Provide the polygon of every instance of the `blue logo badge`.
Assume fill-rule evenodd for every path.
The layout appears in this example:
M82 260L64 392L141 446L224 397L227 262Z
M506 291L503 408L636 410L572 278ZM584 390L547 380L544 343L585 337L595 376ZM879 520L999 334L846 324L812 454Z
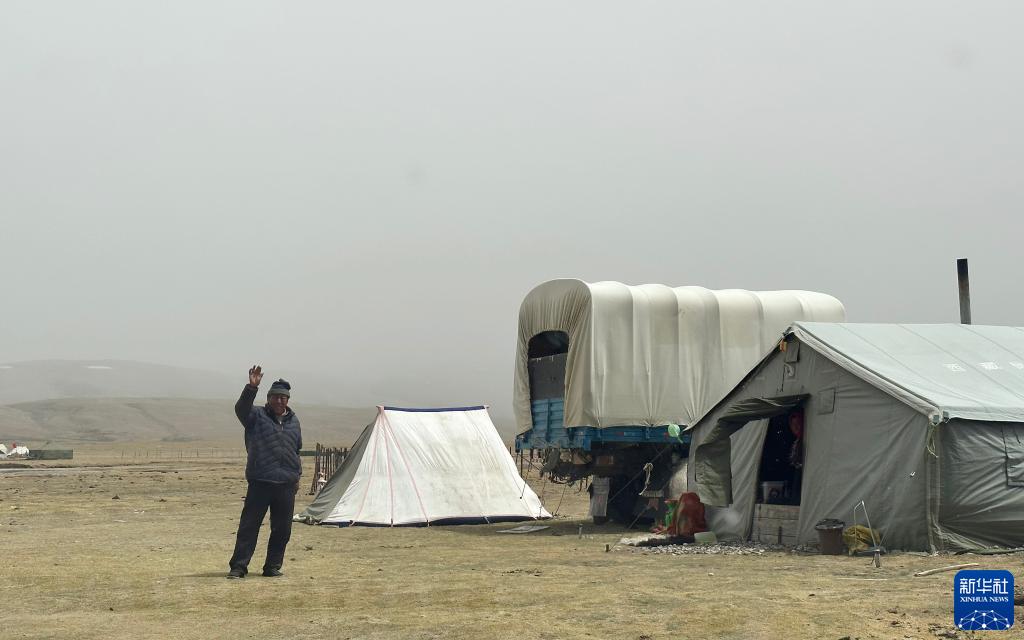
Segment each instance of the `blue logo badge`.
M954 594L954 622L957 628L963 630L1009 630L1014 624L1014 579L1012 574L1005 570L961 570L955 575L953 588Z

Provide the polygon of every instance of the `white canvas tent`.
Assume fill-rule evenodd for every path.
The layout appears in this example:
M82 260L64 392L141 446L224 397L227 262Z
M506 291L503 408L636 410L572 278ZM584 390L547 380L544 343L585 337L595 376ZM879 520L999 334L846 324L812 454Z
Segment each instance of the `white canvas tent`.
M535 494L518 473L514 460L499 436L484 406L438 409L414 409L379 406L376 420L364 430L339 468L298 519L311 523L346 525L359 524L384 526L526 520L551 517Z

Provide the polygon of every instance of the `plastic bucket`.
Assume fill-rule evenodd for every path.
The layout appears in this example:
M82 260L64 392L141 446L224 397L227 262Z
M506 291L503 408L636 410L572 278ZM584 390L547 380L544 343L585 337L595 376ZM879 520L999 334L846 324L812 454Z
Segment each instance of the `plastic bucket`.
M842 537L842 533L846 524L842 521L831 519L827 519L818 522L815 526L818 535L820 554L825 555L843 555L845 551L845 547Z

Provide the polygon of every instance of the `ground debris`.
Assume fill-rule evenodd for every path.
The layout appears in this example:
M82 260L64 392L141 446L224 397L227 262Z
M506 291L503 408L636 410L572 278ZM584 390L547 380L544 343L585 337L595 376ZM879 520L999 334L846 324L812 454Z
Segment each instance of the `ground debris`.
M760 543L761 542L736 542L724 543L720 542L715 544L706 545L698 544L670 544L655 546L634 546L624 542L622 546L632 552L675 555L763 555L767 553L789 552L793 548L785 545Z
M935 636L941 638L947 638L955 640L961 637L958 632L943 625L935 624L929 624L929 631Z

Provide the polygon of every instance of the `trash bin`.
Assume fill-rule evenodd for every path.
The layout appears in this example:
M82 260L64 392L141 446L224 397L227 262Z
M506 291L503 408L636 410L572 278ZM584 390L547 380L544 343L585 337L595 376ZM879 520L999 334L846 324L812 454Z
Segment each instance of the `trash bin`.
M825 519L818 522L815 526L819 541L820 554L825 555L842 555L845 550L842 535L845 525L843 521L832 519Z

